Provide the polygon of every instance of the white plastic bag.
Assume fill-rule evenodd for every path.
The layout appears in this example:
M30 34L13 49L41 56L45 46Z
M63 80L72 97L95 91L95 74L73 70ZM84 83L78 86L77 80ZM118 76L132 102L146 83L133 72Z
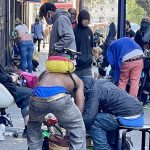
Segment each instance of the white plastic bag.
M6 86L3 86L0 82L0 108L6 108L14 104L15 102L14 103L14 98L13 97L10 93L5 87Z

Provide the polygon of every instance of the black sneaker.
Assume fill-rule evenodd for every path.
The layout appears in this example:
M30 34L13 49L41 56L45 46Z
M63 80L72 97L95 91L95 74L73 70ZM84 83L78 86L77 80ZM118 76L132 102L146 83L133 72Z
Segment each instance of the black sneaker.
M27 129L24 129L22 136L22 138L27 138Z

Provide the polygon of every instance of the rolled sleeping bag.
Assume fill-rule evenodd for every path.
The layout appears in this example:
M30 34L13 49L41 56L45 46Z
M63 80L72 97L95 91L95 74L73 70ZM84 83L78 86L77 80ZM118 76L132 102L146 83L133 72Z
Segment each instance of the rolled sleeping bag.
M46 62L46 68L49 72L58 73L71 73L75 71L75 66L73 62L69 59L65 57L61 56L50 56Z

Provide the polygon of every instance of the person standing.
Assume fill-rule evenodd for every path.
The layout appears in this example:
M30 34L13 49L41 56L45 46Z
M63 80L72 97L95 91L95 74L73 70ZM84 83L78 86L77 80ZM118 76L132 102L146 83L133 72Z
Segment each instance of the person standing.
M27 72L32 73L33 66L32 63L32 59L34 48L32 38L26 25L21 23L21 21L18 17L16 20L16 22L17 26L15 28L16 36L18 43L19 48L21 57L21 69L22 71L26 71L27 68L28 70L29 71Z
M127 19L126 21L126 37L128 37L132 39L134 39L135 33L131 28L131 25L129 21Z
M42 39L44 35L43 31L43 27L42 22L41 24L39 18L35 18L35 22L32 26L33 39L33 43L36 44L37 41L38 43L38 52L40 52L40 44Z
M146 31L150 26L150 18L143 18L141 21L140 27L139 31L138 29L135 35L135 38L134 39L137 44L140 45L144 52L145 47L144 46L145 44L143 40L142 39Z
M51 32L50 41L49 55L51 55L51 53L57 49L58 50L62 50L63 48L67 48L71 49L76 50L75 37L73 32L72 25L70 19L70 14L64 10L60 9L55 8L57 7L52 3L49 2L45 3L40 7L40 9L39 14L41 18L44 16L48 24L53 24Z
M74 8L69 8L68 11L70 13L71 17L70 18L72 25L73 30L75 30L76 26L77 26L76 15L76 9Z
M90 15L88 11L84 10L83 10L79 13L78 18L78 24L74 32L75 36L77 51L82 53L78 56L76 60L77 64L76 65L76 70L75 72L79 77L84 76L92 76L92 58L93 40L93 35L92 31L88 26L88 25L90 21Z
M107 56L109 64L111 65L112 73L114 80L118 85L121 89L125 90L128 82L130 79L130 89L129 94L133 96L137 97L139 87L139 83L143 66L143 58L144 54L141 47L135 42L131 39L127 37L125 37L112 42L109 46L107 52Z

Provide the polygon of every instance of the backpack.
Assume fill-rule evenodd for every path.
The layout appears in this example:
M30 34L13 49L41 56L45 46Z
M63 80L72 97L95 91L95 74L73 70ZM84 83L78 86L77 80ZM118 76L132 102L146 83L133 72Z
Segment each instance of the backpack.
M26 81L26 86L30 88L34 88L36 86L37 80L37 76L27 72L21 72L20 76L23 80L23 77Z

